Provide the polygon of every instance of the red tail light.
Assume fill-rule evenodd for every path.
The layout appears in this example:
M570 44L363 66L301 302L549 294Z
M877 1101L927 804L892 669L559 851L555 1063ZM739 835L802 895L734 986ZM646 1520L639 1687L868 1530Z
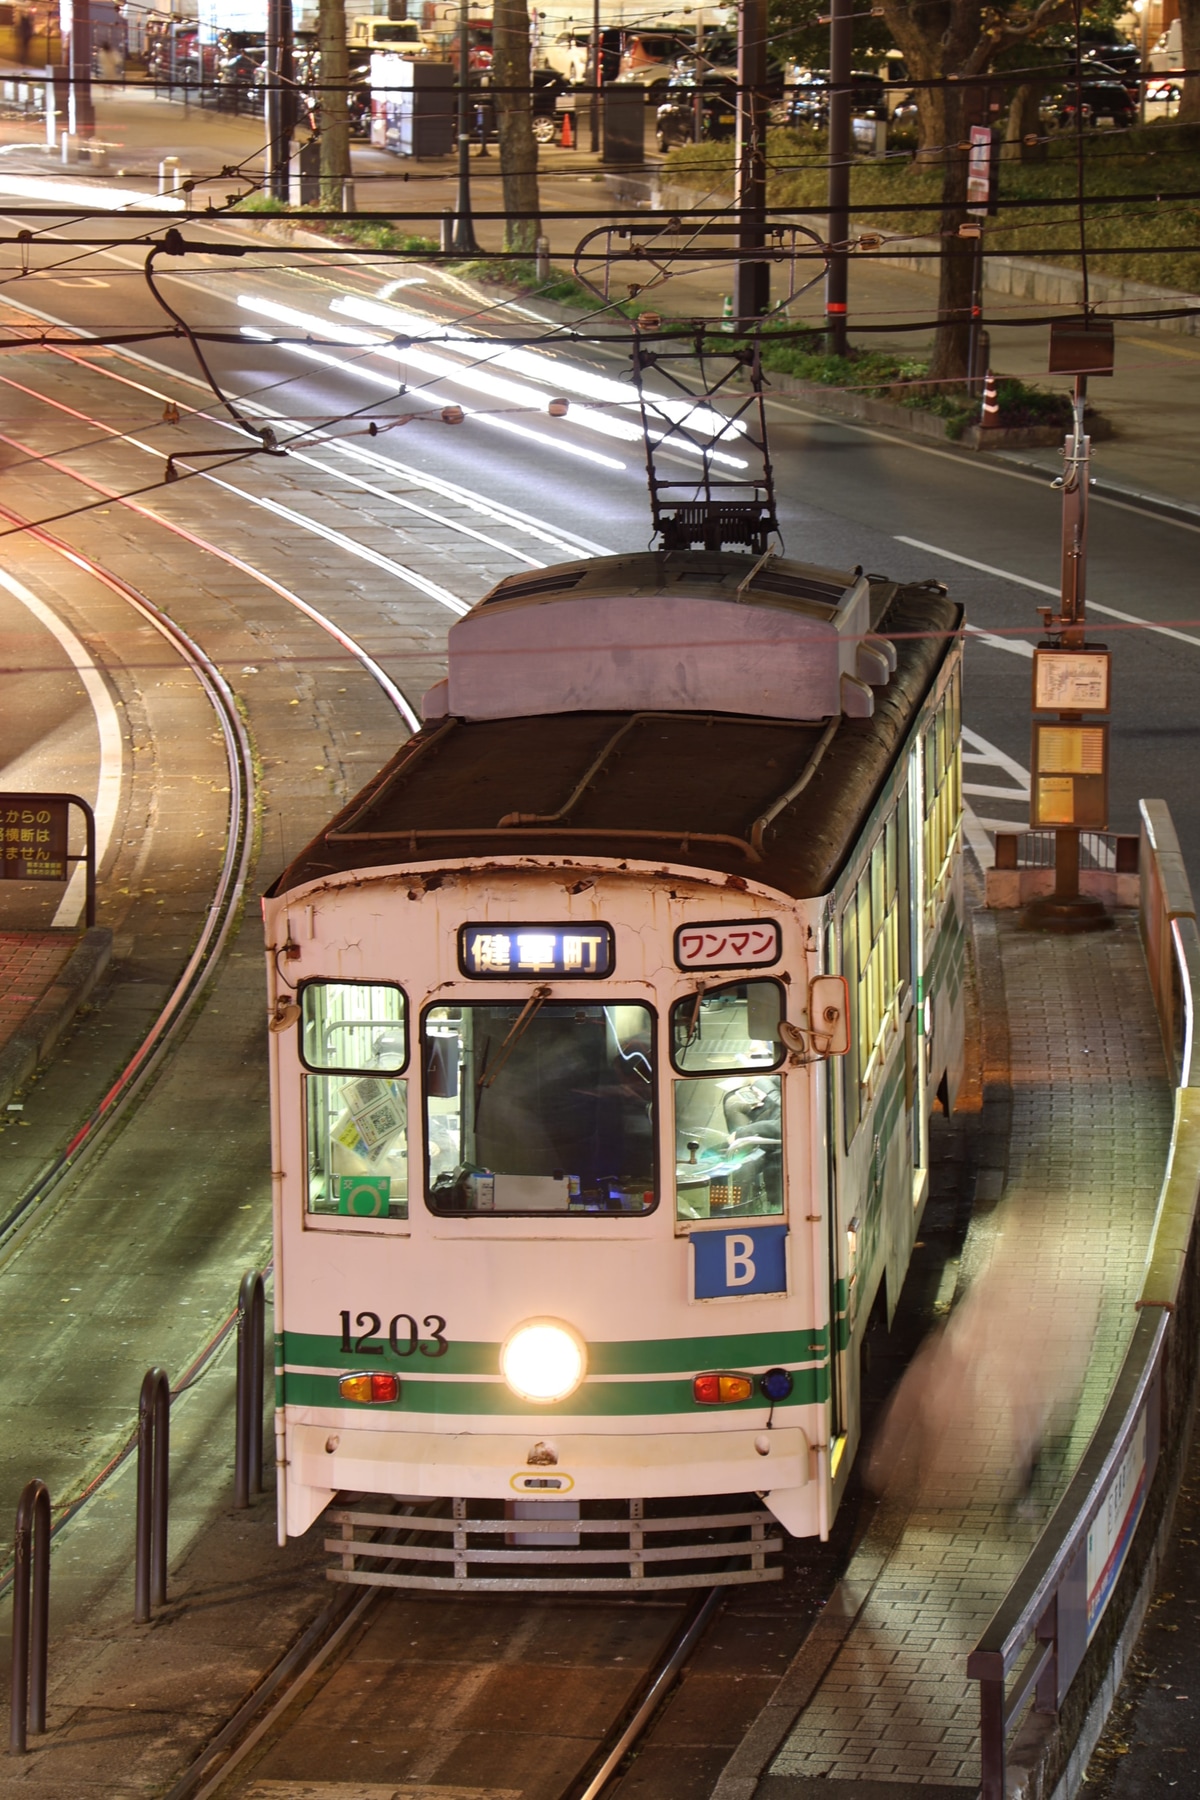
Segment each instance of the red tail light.
M395 1402L399 1397L400 1385L399 1377L390 1373L379 1372L370 1374L360 1373L345 1376L339 1379L338 1387L341 1398L363 1404Z
M693 1381L693 1397L697 1404L717 1404L743 1401L752 1397L754 1389L753 1381L750 1377L738 1374L706 1373L695 1377Z

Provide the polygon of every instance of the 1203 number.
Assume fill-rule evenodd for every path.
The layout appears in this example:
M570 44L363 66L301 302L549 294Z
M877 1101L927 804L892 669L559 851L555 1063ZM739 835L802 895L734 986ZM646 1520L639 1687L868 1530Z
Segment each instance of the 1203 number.
M404 1313L392 1316L387 1329L387 1345L395 1356L402 1358L411 1356L418 1351L427 1357L436 1358L445 1355L450 1346L445 1336L446 1320L438 1315L427 1315L421 1323L430 1333L429 1341L422 1341L416 1318ZM341 1351L350 1356L384 1356L385 1344L380 1340L383 1330L381 1317L373 1312L359 1312L354 1320L357 1336L352 1331L350 1310L342 1310L340 1314L341 1326Z

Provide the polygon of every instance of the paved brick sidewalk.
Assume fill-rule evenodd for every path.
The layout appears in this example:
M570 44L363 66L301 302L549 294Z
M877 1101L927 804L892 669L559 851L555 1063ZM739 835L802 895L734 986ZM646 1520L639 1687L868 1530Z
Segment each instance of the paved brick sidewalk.
M1007 1009L1011 1076L1011 1141L1007 1172L983 1169L962 1265L967 1294L1004 1294L1004 1324L976 1312L968 1352L994 1371L1001 1342L1008 1361L1010 1391L1038 1381L1045 1370L1079 1368L1067 1419L1050 1418L1040 1469L1024 1499L1013 1490L1013 1428L974 1365L966 1411L950 1409L950 1427L932 1446L911 1511L898 1529L893 1495L846 1573L841 1603L858 1615L772 1765L771 1794L807 1793L807 1778L894 1783L974 1797L978 1780L978 1689L965 1678L965 1659L1064 1487L1102 1408L1135 1320L1130 1294L1139 1281L1169 1143L1171 1106L1159 1035L1134 919L1126 917L1115 932L1069 939L1020 933L1012 915L984 915L976 925L986 992L988 964L1001 975ZM970 1318L972 1302L960 1300L952 1317ZM892 1537L881 1560L879 1535Z
M9 1040L59 975L76 945L76 936L60 932L0 932L0 1047Z

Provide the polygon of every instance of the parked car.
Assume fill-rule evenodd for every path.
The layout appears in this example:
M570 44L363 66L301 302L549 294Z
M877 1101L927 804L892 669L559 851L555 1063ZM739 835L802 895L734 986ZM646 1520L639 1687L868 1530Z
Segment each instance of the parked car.
M1083 124L1092 128L1105 121L1115 128L1127 128L1137 123L1139 109L1138 100L1115 72L1103 71L1093 64L1080 87L1072 80L1063 81L1046 95L1039 106L1043 122L1051 130L1074 125L1077 105L1081 100Z
M540 69L531 73L532 124L533 136L538 143L547 144L557 141L560 135L563 110L558 104L559 98L569 92L570 85L564 77L554 70ZM468 78L473 93L472 112L472 134L478 141L491 142L496 136L496 112L494 99L490 92L491 74L485 71L473 71Z
M685 72L681 71L669 82L666 97L657 110L656 137L659 150L665 154L670 148L695 141L696 100L699 93L701 138L706 141L717 141L732 138L736 131L737 86L726 71L712 70L705 73L698 85L693 68Z
M620 71L616 78L617 85L639 85L644 88L648 102L657 106L664 100L674 67L680 57L694 53L695 35L692 30L664 27L652 30L629 31L625 33L620 61Z
M543 51L543 62L546 69L554 71L571 83L584 82L590 64L591 48L591 32L582 28L562 31Z
M792 91L787 123L793 127L824 128L828 123L830 73L826 70L805 70ZM880 76L870 71L852 71L851 109L854 116L888 117L887 86Z
M1131 44L1112 43L1104 45L1088 45L1083 49L1082 63L1085 71L1117 75L1136 100L1140 98L1142 69L1137 49Z

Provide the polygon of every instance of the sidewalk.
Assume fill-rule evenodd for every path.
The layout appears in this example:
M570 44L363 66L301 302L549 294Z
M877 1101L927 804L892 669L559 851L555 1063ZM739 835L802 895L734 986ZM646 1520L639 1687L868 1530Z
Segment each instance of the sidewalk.
M925 1455L915 1490L893 1482L813 1637L781 1685L802 1708L777 1749L765 1738L770 1704L717 1785L713 1800L812 1800L834 1780L855 1782L846 1799L862 1793L937 1795L939 1800L976 1800L979 1691L966 1677L966 1659L1060 1496L1097 1421L1135 1321L1130 1295L1140 1280L1170 1139L1171 1107L1158 1027L1133 915L1111 933L1059 938L1018 931L1014 915L980 914L974 919L985 1028L984 1154L953 1319L971 1316L963 1294L985 1293L1003 1270L1005 1317L967 1340L974 1391L959 1392L915 1419ZM1002 1425L1005 1364L1010 1392L1043 1390L1048 1373L1078 1364L1082 1381L1070 1418L1050 1418L1032 1487L1023 1499L1012 1479L1013 1445Z

